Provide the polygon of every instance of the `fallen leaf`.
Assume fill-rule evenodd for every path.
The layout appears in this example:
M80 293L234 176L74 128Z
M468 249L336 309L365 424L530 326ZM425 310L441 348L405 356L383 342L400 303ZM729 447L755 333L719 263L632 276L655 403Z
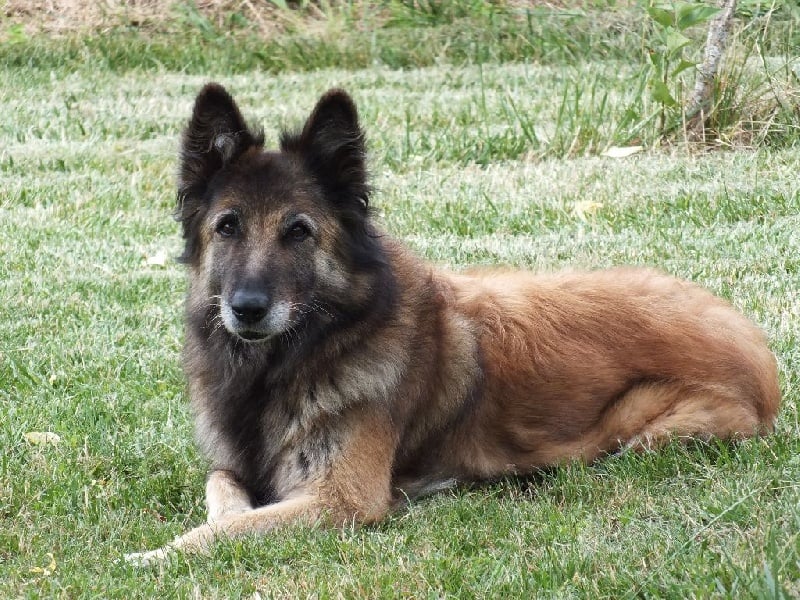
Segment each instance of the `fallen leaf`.
M572 213L579 218L583 220L587 220L587 216L594 216L604 205L598 202L590 200L576 202L572 207Z
M602 156L613 158L624 158L630 156L639 152L643 150L643 146L638 146L620 147L612 146L602 153Z
M23 436L26 441L32 445L57 445L61 439L58 434L51 432L46 432L32 431L24 434Z
M160 250L153 255L146 257L145 261L148 266L165 266L167 262L168 258L167 252L163 250Z
M50 561L49 565L45 567L33 567L29 569L29 572L33 574L40 574L46 577L52 575L55 571L57 567L56 562L52 553L47 553L46 556L49 557Z

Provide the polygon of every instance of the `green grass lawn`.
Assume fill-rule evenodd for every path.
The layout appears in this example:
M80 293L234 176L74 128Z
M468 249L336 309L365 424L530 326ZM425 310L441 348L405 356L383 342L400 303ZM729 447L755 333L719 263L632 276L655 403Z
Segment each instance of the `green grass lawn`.
M347 40L372 40L373 47L344 50L321 32L306 56L296 32L282 33L269 46L283 62L254 58L255 41L244 37L237 55L234 36L194 40L188 49L155 32L151 45L126 32L53 41L40 35L0 43L0 424L0 597L388 597L779 598L800 596L800 124L800 114L782 113L779 135L720 138L716 151L656 143L652 118L640 132L624 114L633 107L652 115L642 87L640 47L626 50L596 2L575 3L581 10L513 22L482 14L487 27L523 28L470 55L467 33L480 29L461 18L421 24L411 18L367 32L338 26ZM541 270L633 264L656 266L709 287L765 327L780 364L784 400L775 435L738 444L674 445L659 453L615 456L597 465L567 465L531 479L447 492L414 505L377 526L343 531L289 528L262 538L218 543L210 557L182 557L163 567L137 569L119 561L124 553L157 547L204 518L203 487L206 465L194 446L179 360L184 273L172 258L180 252L179 226L172 220L178 138L198 88L210 78L224 83L273 146L282 127L298 125L328 86L346 87L357 100L369 139L376 206L381 223L423 256L456 269L478 264L505 264ZM760 45L776 65L798 55L798 24L790 18ZM789 67L772 70L771 81L797 103L798 85ZM644 151L621 160L602 156L609 146L646 142ZM632 40L641 16L632 9L619 18ZM32 443L25 433L54 432L59 443ZM207 54L182 68L179 59L193 49ZM577 13L595 25L563 27Z

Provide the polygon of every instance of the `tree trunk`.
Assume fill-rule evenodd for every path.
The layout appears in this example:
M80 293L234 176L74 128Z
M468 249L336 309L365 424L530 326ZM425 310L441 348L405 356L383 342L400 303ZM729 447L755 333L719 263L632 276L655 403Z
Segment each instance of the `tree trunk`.
M711 96L721 60L726 48L736 6L736 0L719 0L720 11L712 20L709 27L702 65L698 65L698 72L695 87L688 101L685 106L686 124L685 130L689 138L702 139L704 124L711 108L710 104Z

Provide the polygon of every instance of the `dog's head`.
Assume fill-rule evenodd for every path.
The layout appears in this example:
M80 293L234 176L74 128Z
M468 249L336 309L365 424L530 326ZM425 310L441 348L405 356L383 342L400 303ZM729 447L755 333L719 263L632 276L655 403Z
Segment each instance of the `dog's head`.
M260 341L298 332L312 318L320 322L341 319L367 302L375 284L373 274L383 263L381 247L369 224L364 139L352 99L342 90L331 90L321 98L299 134L282 134L279 151L265 151L262 133L249 129L231 96L219 84L207 84L197 96L191 119L182 139L177 218L182 222L185 247L182 258L191 268L189 311L204 313L206 322L218 325L239 340Z

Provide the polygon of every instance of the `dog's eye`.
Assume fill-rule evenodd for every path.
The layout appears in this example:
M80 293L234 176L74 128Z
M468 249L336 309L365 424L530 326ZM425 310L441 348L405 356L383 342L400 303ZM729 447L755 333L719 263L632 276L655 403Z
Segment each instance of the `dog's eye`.
M223 237L231 237L235 235L239 232L239 223L235 216L229 215L222 218L217 224L215 229L216 233Z
M310 232L308 226L301 222L296 222L291 226L287 232L287 237L293 241L299 242L304 240L310 236Z

